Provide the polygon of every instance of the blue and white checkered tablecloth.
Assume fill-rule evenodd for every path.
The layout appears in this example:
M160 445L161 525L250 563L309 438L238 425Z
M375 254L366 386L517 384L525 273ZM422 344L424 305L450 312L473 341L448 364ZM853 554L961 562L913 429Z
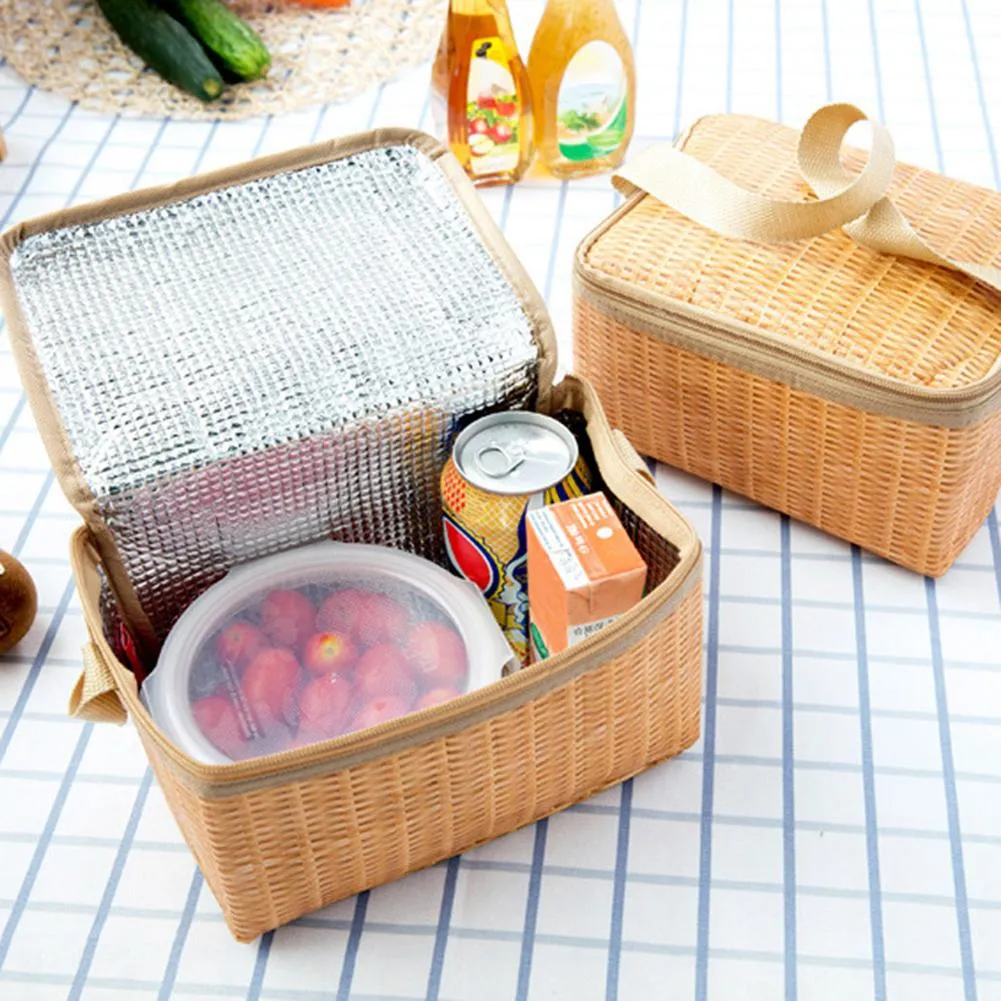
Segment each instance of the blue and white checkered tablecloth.
M1001 537L995 512L945 579L928 581L694 479L660 468L658 484L697 526L707 545L705 736L682 757L566 812L425 872L344 902L244 946L232 941L152 778L133 730L77 724L63 714L85 634L67 560L67 539L77 520L56 486L19 385L6 335L0 331L0 545L22 557L39 585L41 609L32 634L0 663L0 1000L75 1001L437 999L441 1001L775 1001L931 1001L1001 1000ZM1001 184L1001 9L995 0L619 0L636 45L640 88L637 147L670 137L700 114L728 109L799 123L830 98L856 101L890 124L901 157L991 187ZM0 223L5 226L33 215L378 124L429 127L426 69L342 105L230 125L95 116L25 87L9 69L0 67L0 117L11 155L0 167ZM572 255L577 241L615 205L607 177L566 185L532 181L483 196L550 303L568 368ZM512 0L519 37L526 50L542 0Z

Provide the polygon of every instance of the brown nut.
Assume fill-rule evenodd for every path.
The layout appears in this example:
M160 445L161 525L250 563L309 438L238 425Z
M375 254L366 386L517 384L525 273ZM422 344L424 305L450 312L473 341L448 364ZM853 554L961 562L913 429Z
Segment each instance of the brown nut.
M4 653L17 644L30 629L34 621L37 609L37 592L32 578L22 563L9 553L0 550L0 654Z

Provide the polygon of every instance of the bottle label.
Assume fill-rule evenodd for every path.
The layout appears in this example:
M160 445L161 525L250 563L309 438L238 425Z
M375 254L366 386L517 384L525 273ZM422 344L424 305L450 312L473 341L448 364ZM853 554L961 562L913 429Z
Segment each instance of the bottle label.
M628 80L622 60L612 45L602 41L595 41L586 44L579 49L568 64L560 84L557 107L557 135L560 152L569 161L585 161L611 155L623 144L628 125Z
M515 170L520 159L519 132L521 108L505 45L498 36L473 41L468 80L467 102L467 122L471 172L478 176Z

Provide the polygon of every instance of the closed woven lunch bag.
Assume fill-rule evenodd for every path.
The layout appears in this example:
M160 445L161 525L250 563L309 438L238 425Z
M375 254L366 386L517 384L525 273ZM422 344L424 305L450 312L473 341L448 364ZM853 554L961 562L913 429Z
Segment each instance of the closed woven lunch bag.
M841 148L848 128L867 117L851 105L830 105L811 117L800 137L784 126L740 115L702 118L672 147L652 147L626 166L615 182L631 197L580 244L575 265L575 354L577 371L596 387L614 425L621 427L640 451L823 529L911 569L934 576L946 572L992 509L1001 483L1001 270L1001 194L894 162L891 136L874 122L871 154Z

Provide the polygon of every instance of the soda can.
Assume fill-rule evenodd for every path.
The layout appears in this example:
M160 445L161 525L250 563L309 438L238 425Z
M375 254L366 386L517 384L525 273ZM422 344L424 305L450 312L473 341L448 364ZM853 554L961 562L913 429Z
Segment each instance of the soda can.
M570 431L556 420L536 413L514 411L488 415L472 423L458 436L441 478L445 544L454 569L481 589L510 645L523 665L529 661L529 615L527 591L526 511L591 493L591 474Z

